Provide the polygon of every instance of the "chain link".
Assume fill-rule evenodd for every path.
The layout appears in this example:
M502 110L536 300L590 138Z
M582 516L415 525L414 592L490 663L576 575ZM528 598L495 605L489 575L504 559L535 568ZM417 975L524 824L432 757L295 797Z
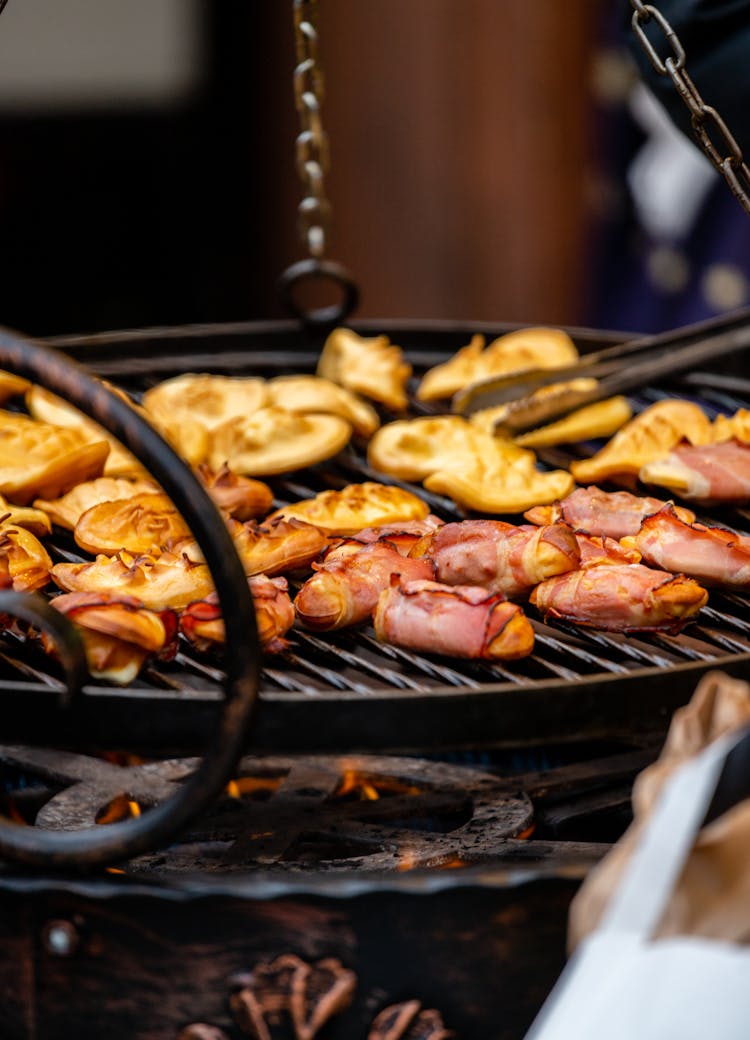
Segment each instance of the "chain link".
M733 193L746 213L750 216L750 170L745 162L740 146L715 108L706 105L697 88L685 70L685 52L675 31L665 16L652 4L639 0L630 0L633 11L631 23L634 32L653 68L660 75L669 77L690 112L693 132L696 142L719 172L723 175ZM658 27L670 52L668 57L662 59L643 28L651 21Z
M325 193L324 175L329 171L329 154L327 137L322 127L321 108L324 92L323 76L318 56L318 0L293 0L294 22L297 62L294 72L294 84L295 102L301 129L296 139L296 161L298 173L303 184L304 196L298 207L300 237L312 258L321 259L325 253L331 218L331 207Z

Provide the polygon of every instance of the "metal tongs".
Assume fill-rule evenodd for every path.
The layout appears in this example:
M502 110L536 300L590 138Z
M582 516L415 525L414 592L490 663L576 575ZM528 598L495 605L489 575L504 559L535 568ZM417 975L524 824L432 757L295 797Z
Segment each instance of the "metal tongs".
M453 411L463 416L480 410L505 404L509 407L494 431L512 436L557 420L586 405L657 383L670 376L693 369L702 364L750 348L750 309L745 309L663 333L642 337L582 356L575 364L555 369L532 369L492 378L473 384L456 393L452 403ZM582 378L598 379L597 386L587 388L562 387L559 391L540 395L535 393L545 387Z

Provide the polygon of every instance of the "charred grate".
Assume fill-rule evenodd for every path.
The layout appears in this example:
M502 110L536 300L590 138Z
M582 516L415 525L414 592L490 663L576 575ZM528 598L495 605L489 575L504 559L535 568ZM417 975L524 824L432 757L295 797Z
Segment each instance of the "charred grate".
M562 737L567 725L577 734L589 727L594 734L628 729L658 691L651 718L642 720L648 730L691 692L700 673L714 667L739 670L750 667L750 597L712 591L709 608L679 637L656 635L625 636L532 619L537 637L533 655L515 663L491 663L421 654L377 643L371 627L316 636L294 629L287 653L265 659L261 677L260 746L288 747L383 746L396 748L522 739ZM136 355L117 359L95 339L70 351L136 395L162 379L185 371L206 370L223 373L272 375L313 370L317 353L284 349L290 341L288 331L275 343L273 328L266 335L247 333L248 350L231 349L231 343L211 354L201 333L125 333L109 338ZM198 746L206 717L204 707L217 703L222 677L220 657L200 655L184 642L174 662L152 664L127 691L94 681L85 690L97 741L112 742L99 726L108 706L136 697L145 713L151 712L160 738L169 733L169 697L180 701L185 717L173 730L175 747ZM353 482L378 479L414 490L446 521L463 519L464 515L450 500L372 471L362 450L350 446L335 460L271 482L277 506ZM57 667L36 648L7 635L0 638L0 690L21 714L29 710L12 694L56 692L62 683ZM709 413L749 406L746 381L723 375L714 389L710 375L693 374L669 390L699 401ZM417 372L461 346L466 334L456 330L439 335L396 330L391 335L407 349ZM71 538L58 531L52 541L52 556L70 561L83 559ZM474 695L493 698L495 714L463 712L457 700ZM750 513L737 510L711 518L742 533L750 532ZM539 454L542 465L566 465L576 454L555 448ZM618 705L613 718L604 718L613 701L614 684L628 691L631 706ZM148 725L133 729L125 711L120 719L129 738L149 743ZM638 409L664 396L665 390L649 390L633 400ZM575 705L560 694L573 688L581 693L581 712L576 718ZM609 708L592 713L586 696L609 700ZM380 725L374 715L378 707L391 716L390 726ZM306 715L307 706L329 706L329 714ZM416 718L421 710L435 711L436 721ZM319 719L324 732L303 733ZM89 715L85 712L80 732L86 737ZM414 414L428 410L412 398ZM577 454L589 454L595 445L577 448ZM60 346L76 348L76 341L62 340ZM522 717L536 711L535 725ZM525 707L522 697L539 695ZM432 705L427 710L415 706L422 700ZM545 731L544 715L552 716Z
M595 830L596 815L629 806L631 778L657 754L653 747L514 776L424 759L376 755L250 756L242 759L222 797L168 846L121 864L114 872L145 879L207 872L213 875L259 870L283 873L357 871L398 872L428 868L453 869L500 862L592 863L602 855L609 839L601 840ZM7 779L3 810L19 822L45 830L74 831L106 825L143 813L170 797L195 767L196 759L141 760L132 755L91 756L19 746L0 746L0 766ZM576 841L575 829L587 836Z

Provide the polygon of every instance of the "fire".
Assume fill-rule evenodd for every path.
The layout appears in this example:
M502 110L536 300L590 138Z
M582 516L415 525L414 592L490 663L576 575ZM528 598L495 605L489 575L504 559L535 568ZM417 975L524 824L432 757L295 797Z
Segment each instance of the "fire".
M530 838L533 834L535 830L535 823L532 823L531 825L517 835L516 838L519 840L525 840Z
M122 794L115 797L102 809L96 814L96 824L104 825L138 817L143 813L140 804L126 794Z
M244 795L254 796L264 791L269 795L275 792L280 786L284 778L283 776L242 776L230 780L225 787L225 793L229 798L239 799Z
M412 795L420 794L423 789L391 777L374 776L362 773L354 769L346 768L342 771L342 778L332 797L337 798L349 798L353 800L374 801L384 796L405 794Z

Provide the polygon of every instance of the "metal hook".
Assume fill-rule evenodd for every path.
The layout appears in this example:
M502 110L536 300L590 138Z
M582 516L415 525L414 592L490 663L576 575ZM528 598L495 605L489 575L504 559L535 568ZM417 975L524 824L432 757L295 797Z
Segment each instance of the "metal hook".
M330 328L343 322L357 308L359 301L359 290L350 273L345 267L333 261L309 258L299 261L288 267L279 278L278 287L281 301L285 309L309 327L320 329ZM330 281L342 290L342 298L338 303L317 309L307 310L297 300L295 293L299 285L307 281Z

